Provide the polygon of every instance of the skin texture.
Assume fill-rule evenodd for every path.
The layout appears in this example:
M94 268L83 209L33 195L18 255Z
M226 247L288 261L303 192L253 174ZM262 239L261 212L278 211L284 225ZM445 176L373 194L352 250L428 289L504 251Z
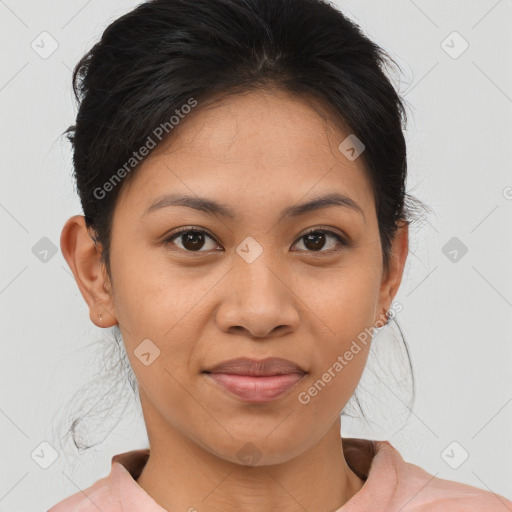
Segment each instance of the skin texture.
M99 327L119 325L136 378L152 453L137 483L167 510L252 511L270 510L291 511L315 510L334 511L361 489L363 482L346 464L340 437L340 413L358 384L368 357L369 343L306 405L298 401L299 392L308 390L364 330L381 321L400 285L408 250L408 224L400 225L393 244L389 273L384 272L374 197L361 157L351 162L336 148L348 136L322 114L319 105L277 90L235 94L191 113L165 143L154 150L122 190L114 213L111 250L112 283L100 261L99 249L92 242L82 216L70 217L62 231L61 248L90 310L90 319ZM293 360L308 372L293 390L272 402L249 404L223 390L201 372L219 362L243 356L261 359L274 356ZM181 206L168 206L143 215L148 206L165 193L178 193L206 197L228 204L237 214L235 220ZM333 192L349 195L365 213L335 205L279 221L282 209ZM185 227L204 228L209 234L194 253L180 235L167 245L162 241L173 232ZM342 247L329 233L317 251L304 239L305 230L325 227L349 239ZM147 338L161 351L152 364L145 366L133 351ZM250 264L235 251L246 237L254 238L263 252ZM252 462L238 457L243 447L253 455Z

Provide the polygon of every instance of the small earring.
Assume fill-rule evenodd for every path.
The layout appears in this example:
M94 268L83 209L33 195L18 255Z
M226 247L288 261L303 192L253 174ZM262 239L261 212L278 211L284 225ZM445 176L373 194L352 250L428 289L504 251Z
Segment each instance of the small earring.
M104 319L102 318L102 314L100 312L98 315L99 320L100 320Z
M386 315L386 320L387 318L386 325L392 320L393 316L393 314L391 310L388 310L385 315Z

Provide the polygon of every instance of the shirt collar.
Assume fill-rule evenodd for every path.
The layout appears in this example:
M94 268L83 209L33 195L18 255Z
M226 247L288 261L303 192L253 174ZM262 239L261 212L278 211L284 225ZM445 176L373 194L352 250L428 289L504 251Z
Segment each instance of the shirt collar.
M387 494L392 495L397 483L397 451L386 441L377 441L355 438L342 438L343 452L348 465L365 483L358 493L351 498L348 502L335 512L347 512L364 510L373 503L380 493L381 489L385 489ZM150 448L125 452L112 456L110 481L113 498L119 502L120 507L123 512L166 512L136 481L146 464L150 454Z

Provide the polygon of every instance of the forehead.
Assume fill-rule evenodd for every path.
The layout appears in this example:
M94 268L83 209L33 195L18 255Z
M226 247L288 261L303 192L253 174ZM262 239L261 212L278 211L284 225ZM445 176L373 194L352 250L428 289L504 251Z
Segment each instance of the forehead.
M197 107L181 120L179 126L141 164L127 187L123 187L118 203L129 203L131 209L142 213L156 197L163 193L178 192L190 195L222 196L224 203L242 206L247 214L253 213L273 202L279 206L329 192L339 192L351 197L365 210L373 209L373 195L362 157L350 161L337 147L350 134L331 120L325 106L314 101L296 97L280 90L270 91L258 91L228 96Z

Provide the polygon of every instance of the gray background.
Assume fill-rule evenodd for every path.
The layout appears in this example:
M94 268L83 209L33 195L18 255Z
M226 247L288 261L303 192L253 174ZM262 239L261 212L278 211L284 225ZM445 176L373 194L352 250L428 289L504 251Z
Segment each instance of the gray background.
M407 408L407 382L401 382L398 332L393 326L379 333L358 394L372 423L343 419L343 435L389 439L405 458L441 478L456 480L512 497L512 389L510 370L512 358L512 235L511 115L512 111L512 0L397 1L338 1L338 5L399 63L404 73L394 82L408 103L409 191L431 206L433 213L412 227L410 256L397 300L404 306L397 319L409 344L417 381L417 399L411 413ZM0 511L45 510L67 496L85 488L109 472L111 455L147 445L144 426L128 385L123 388L127 401L118 401L114 392L123 390L116 382L95 378L102 363L108 374L110 334L89 323L88 311L59 249L60 230L69 216L82 212L73 187L70 145L60 134L74 121L75 107L71 91L71 69L111 21L130 10L136 2L106 0L0 1L2 60L0 79L2 186L0 190L0 223L2 231L2 264L0 268L0 301L2 339L0 421ZM70 400L83 410L98 409L104 414L81 424L91 441L105 440L78 458L69 441L60 441ZM51 450L49 443L59 456L46 470L35 460L51 460ZM51 38L39 35L46 30L59 46L45 59L40 54L51 49ZM56 254L40 252L54 245ZM465 40L470 46L459 56ZM393 370L396 379L385 377Z

